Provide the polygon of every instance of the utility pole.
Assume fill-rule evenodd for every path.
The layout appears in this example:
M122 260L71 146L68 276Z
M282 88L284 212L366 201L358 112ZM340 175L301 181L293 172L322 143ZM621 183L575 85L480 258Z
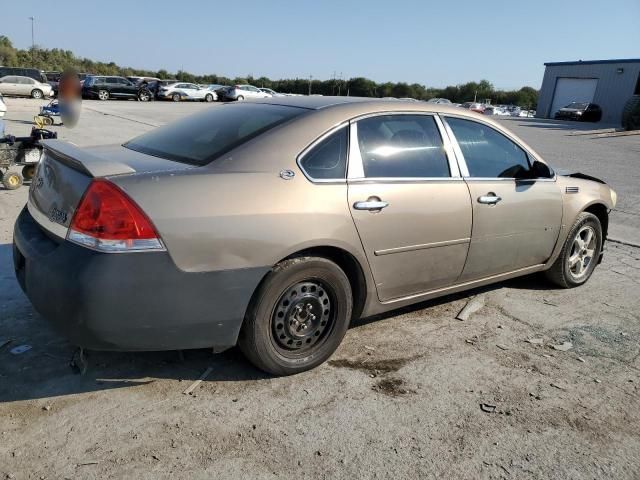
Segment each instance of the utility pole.
M309 85L308 94L310 97L312 90L312 78L313 78L310 74L309 79Z
M27 18L32 21L31 22L31 27L32 47L32 61L34 67L35 65L35 51L34 32L34 25L35 17L31 16Z

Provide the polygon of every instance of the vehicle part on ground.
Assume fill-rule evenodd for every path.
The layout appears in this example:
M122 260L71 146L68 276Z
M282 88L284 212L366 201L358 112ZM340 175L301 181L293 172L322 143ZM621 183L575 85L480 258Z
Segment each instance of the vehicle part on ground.
M602 227L598 218L593 213L583 212L577 218L567 238L559 256L551 268L545 272L547 277L556 284L564 288L572 288L583 284L589 279L598 263L602 250L603 238Z
M23 183L23 179L21 175L16 172L9 171L4 173L2 177L2 183L4 187L8 190L14 190L20 187Z

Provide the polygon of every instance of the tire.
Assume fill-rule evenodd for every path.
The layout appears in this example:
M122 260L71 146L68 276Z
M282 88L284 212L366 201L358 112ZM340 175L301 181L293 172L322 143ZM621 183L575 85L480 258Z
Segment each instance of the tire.
M622 115L622 125L624 129L629 131L634 130L640 130L640 95L634 95L627 101L624 107Z
M238 96L236 100L238 101L242 101L244 100L244 96L240 95L241 96Z
M267 275L254 295L246 314L239 340L240 348L249 361L261 370L274 375L291 375L311 369L325 362L340 344L348 328L353 308L352 290L347 276L335 263L321 257L298 257L281 262Z
M181 101L181 97L180 94L176 93L175 92L172 96L172 100L175 102L179 102Z
M23 180L22 176L18 173L14 172L6 172L2 177L2 183L4 187L8 190L14 190L19 188L23 184Z
M44 95L42 91L39 89L33 89L31 93L31 97L34 99L42 99Z
M213 95L211 94L207 94L205 97L205 101L207 102L211 102L215 99L213 99Z
M36 166L34 165L27 165L22 168L22 175L23 179L28 181L32 180L35 175L36 170Z
M140 92L137 97L139 101L146 102L150 101L151 98L150 94L149 94L145 92Z
M110 95L108 91L106 90L99 90L98 93L98 99L102 101L105 101L109 99L110 97Z
M579 214L566 239L560 254L550 269L545 272L548 279L562 288L571 288L579 286L587 282L598 263L599 257L602 250L603 238L601 223L595 215L587 212ZM587 242L587 232L591 232L592 236Z

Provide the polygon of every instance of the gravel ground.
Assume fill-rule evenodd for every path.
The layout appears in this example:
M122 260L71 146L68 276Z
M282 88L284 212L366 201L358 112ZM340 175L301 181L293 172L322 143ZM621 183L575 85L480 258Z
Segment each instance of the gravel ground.
M235 349L216 356L205 350L137 354L89 352L87 374L77 376L68 365L74 348L50 329L29 304L13 277L11 257L11 227L26 198L27 188L11 192L0 190L0 346L0 375L0 474L10 478L258 478L413 478L636 479L640 470L640 249L609 242L604 260L586 286L571 290L555 290L540 276L530 276L426 303L355 323L331 361L314 370L294 377L271 378L251 367ZM634 236L638 229L640 137L601 138L570 133L594 126L564 125L533 119L513 119L504 121L557 167L578 169L609 180L620 194L620 209L631 213L614 212L612 233ZM120 102L86 102L79 127L61 132L61 136L80 145L119 142L164 122L212 105ZM37 101L9 99L8 131L24 135ZM483 296L486 305L466 322L455 320L456 313L474 296ZM213 371L191 396L181 393L210 366ZM28 343L33 349L19 355L10 354L10 348Z

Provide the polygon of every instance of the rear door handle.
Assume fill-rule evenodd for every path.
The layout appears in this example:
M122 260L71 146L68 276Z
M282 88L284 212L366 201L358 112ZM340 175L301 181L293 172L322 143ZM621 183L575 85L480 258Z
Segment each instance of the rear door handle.
M494 205L501 201L502 199L501 197L492 192L490 192L485 195L479 197L478 199L478 203L485 204Z
M354 202L353 208L357 210L361 210L378 211L388 206L390 203L377 199L378 200L369 199L365 201Z

